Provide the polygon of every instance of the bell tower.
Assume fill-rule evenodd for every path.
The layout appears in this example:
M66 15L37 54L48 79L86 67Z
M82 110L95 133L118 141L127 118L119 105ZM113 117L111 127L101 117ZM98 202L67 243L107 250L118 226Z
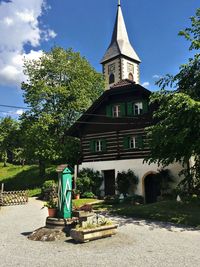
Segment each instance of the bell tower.
M103 72L106 82L106 89L109 89L113 85L121 80L126 79L132 80L136 83L140 83L140 76L139 65L141 61L131 44L128 35L121 8L120 0L118 0L118 5L116 18L112 36L111 42L101 62L103 68Z

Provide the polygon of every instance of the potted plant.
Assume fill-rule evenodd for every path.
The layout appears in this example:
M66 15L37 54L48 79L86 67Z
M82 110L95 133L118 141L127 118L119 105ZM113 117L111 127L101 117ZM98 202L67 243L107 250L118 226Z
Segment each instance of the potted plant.
M51 199L44 204L44 206L48 208L48 211L49 217L56 217L57 213L57 200L52 198L53 199Z
M85 243L91 240L93 240L107 237L111 237L111 236L116 234L118 225L112 221L109 220L105 218L97 218L99 217L95 215L95 221L94 219L90 219L90 220L86 222L82 222L82 225L77 225L75 229L71 229L70 232L70 236L77 242Z
M74 194L74 199L80 199L80 190L76 189L75 188L73 192Z

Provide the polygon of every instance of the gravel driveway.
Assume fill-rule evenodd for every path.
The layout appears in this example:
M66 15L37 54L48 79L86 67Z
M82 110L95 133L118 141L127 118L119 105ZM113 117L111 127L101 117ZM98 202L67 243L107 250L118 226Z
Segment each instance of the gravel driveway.
M49 267L54 266L85 266L102 266L106 267L115 266L151 267L180 266L196 267L200 266L200 231L196 231L192 229L178 228L169 224L153 223L129 219L118 218L120 225L118 233L116 236L91 242L84 244L75 244L71 242L70 238L54 242L47 242L31 241L27 239L26 235L36 229L44 225L47 214L46 209L41 209L43 203L34 199L30 199L29 204L24 206L7 207L0 209L0 266L21 266L19 267L28 266L32 267L43 266Z

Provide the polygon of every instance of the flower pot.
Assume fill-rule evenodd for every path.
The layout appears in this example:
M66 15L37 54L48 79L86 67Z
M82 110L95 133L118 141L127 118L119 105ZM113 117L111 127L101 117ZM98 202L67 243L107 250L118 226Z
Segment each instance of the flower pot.
M48 208L48 211L49 217L56 217L57 213L57 209L55 208Z
M76 200L80 199L80 194L75 194L74 197Z
M79 230L73 229L70 231L70 236L77 242L83 243L92 240L108 237L112 237L111 236L116 234L118 225L116 224L112 224L114 225L107 225L94 228L88 229L83 229Z

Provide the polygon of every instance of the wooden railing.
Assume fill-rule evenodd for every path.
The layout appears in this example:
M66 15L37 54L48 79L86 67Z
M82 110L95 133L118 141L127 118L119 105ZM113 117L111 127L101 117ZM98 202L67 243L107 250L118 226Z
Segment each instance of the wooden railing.
M3 191L5 192L0 192L0 206L4 206L17 205L22 205L27 203L28 201L28 192L26 191Z

